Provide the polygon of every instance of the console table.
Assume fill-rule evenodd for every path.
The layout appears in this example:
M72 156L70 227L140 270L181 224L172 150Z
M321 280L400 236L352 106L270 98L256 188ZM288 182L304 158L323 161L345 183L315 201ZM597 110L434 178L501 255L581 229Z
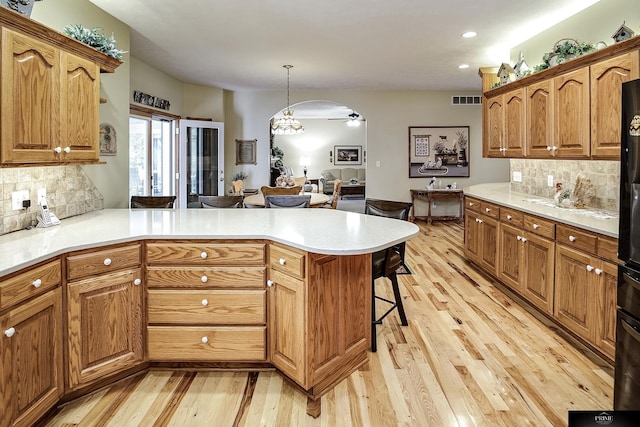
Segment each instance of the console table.
M434 220L457 220L461 222L463 221L463 204L464 194L462 189L410 189L413 206L409 219L412 223L416 219L426 220L429 224ZM458 216L442 216L432 217L432 201L436 199L459 199L459 212ZM427 216L415 216L415 199L425 200L427 203Z

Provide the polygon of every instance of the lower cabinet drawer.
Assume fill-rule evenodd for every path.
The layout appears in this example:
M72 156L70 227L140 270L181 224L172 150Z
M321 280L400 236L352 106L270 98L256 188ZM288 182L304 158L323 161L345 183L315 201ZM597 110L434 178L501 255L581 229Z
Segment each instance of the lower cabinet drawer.
M154 361L262 361L266 360L266 327L192 327L182 327L148 326L148 344L149 358Z
M166 324L196 324L253 325L266 323L266 290L217 290L199 291L177 290L148 290L148 323L153 324L159 323Z

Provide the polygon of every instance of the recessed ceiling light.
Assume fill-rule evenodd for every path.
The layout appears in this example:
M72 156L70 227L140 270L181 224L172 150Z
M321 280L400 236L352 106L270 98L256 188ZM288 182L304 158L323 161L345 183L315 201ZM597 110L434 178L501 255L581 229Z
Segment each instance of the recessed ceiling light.
M463 39L464 38L472 38L476 36L477 34L478 33L471 31L469 31L462 34Z
M457 67L460 69L464 69L469 68L469 65L467 64L461 64Z

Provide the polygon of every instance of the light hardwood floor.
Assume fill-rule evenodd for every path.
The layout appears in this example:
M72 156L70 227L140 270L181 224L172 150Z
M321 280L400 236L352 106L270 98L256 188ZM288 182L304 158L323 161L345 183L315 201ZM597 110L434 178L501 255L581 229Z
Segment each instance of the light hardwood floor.
M378 329L378 352L370 354L370 362L321 398L321 417L314 419L306 415L306 398L274 371L256 373L236 372L191 372L156 370L130 378L70 403L48 422L48 426L290 426L562 426L567 424L568 410L612 410L613 389L612 368L571 345L553 328L548 327L495 286L490 278L478 272L463 257L463 226L452 222L438 222L428 225L420 221L421 233L408 243L407 264L414 274L398 276L410 326L401 327L396 314L390 315ZM377 282L377 292L392 295L388 282L383 279Z

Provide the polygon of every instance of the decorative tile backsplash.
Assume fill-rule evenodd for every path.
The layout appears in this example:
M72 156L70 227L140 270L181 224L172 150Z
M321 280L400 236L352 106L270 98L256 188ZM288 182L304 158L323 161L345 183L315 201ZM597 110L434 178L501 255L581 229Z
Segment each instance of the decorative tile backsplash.
M576 181L576 177L580 174L589 179L595 188L597 196L594 205L589 207L615 211L619 210L619 189L620 161L570 160L510 159L511 190L546 198L553 198L556 191L555 184L559 182L563 184L563 189L573 189ZM516 170L522 173L522 182L513 182L513 174ZM548 175L553 175L553 187L548 186Z
M103 208L103 196L96 188L80 166L47 166L44 167L0 168L0 213L2 220L0 224L0 234L4 234L22 229L36 224L36 215L39 211L37 200L37 189L46 188L48 208L60 219L85 213ZM12 192L18 190L28 190L30 195L31 207L26 209L12 211Z

